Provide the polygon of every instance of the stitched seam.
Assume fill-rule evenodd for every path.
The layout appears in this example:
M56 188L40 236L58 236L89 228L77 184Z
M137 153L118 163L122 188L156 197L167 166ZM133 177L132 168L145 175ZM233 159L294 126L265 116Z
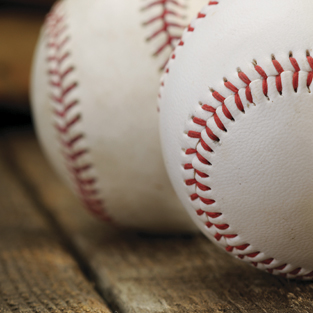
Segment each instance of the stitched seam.
M173 50L176 42L181 38L179 36L172 34L172 29L184 29L186 25L177 22L175 23L168 20L171 17L176 17L182 20L186 17L179 13L177 9L186 9L186 6L177 0L148 0L148 3L140 11L146 11L155 7L161 6L162 10L160 14L151 18L143 23L144 27L145 26L151 25L157 22L161 21L161 26L156 30L152 34L146 38L147 41L151 41L156 38L162 34L165 34L166 37L164 41L156 50L153 54L153 56L159 56L168 46ZM166 62L162 65L160 69L162 70L166 67L167 59ZM170 9L168 5L172 5L175 9Z
M186 34L191 33L189 32L194 32L195 28L192 26L192 22L191 24L189 24L179 42L177 46L170 57L169 60L173 60L173 62L176 58L176 56L177 50L184 46ZM165 78L168 73L169 75L170 67L169 61L167 61L164 66L165 71L161 79L160 90L158 97L160 100L161 96L161 92L165 85ZM219 3L219 1L209 1L209 2L206 8L212 6L218 5ZM205 18L206 16L206 14L199 12L196 18L196 20ZM158 109L159 111L159 106Z
M209 177L207 174L194 168L192 164L183 164L184 170L194 170L194 178L185 180L186 186L195 186L195 192L189 196L191 201L199 200L208 207L207 211L200 209L196 210L197 216L207 216L208 220L205 225L214 235L215 240L220 241L224 238L226 242L237 237L237 234L224 234L221 232L230 228L229 224L219 224L213 221L222 217L224 213L218 212L211 212L209 207L215 203L215 200L202 197L198 194L197 190L207 191L212 189L209 186L201 184L197 179L197 175L201 177ZM252 259L262 256L260 251L253 251L245 252L251 246L248 242L236 246L229 244L225 248L227 252L232 253L236 252L236 257L241 259L248 258L252 265L256 267L259 265L265 266L268 272L276 274L277 270L281 276L293 275L300 279L309 279L313 277L313 271L304 275L298 275L303 269L300 267L287 271L288 264L283 264L279 266L270 267L275 258L265 258L256 262ZM202 132L205 132L208 137L215 142L219 141L218 137L207 125L208 120L214 121L215 125L221 130L226 132L227 130L225 126L216 112L218 109L206 104L201 105L201 109L213 114L206 120L195 116L192 117L192 123L198 127L202 125L202 131L189 130L186 135L190 138L195 138L199 139L196 147L200 145L206 151L212 153L213 149L209 147L203 138ZM253 99L250 87L251 82L246 74L238 70L238 76L245 85L245 87L239 89L233 84L224 78L224 86L234 93L228 97L233 97L237 108L240 112L245 113L243 104L239 94L240 90L244 90L245 96L249 103L253 104ZM267 76L265 70L254 61L254 69L259 74L262 81L262 88L264 96L268 97L268 88L267 79L270 77L275 77L277 91L282 95L282 85L281 74L285 71L279 62L272 55L272 62L278 74L275 76ZM225 103L226 98L216 91L211 89L213 98L220 102L221 112L228 120L234 120ZM300 68L296 59L290 54L289 59L294 69L294 73L292 79L293 88L297 93L299 82L299 76ZM198 149L190 148L184 151L186 155L193 155L200 162L206 166L213 166L210 162L199 153ZM313 71L302 71L308 74L306 83L309 93L313 77ZM313 70L313 59L307 50L307 62Z
M205 142L202 137L202 132L204 129L209 138L214 141L220 140L210 129L206 127L207 120L193 116L191 121L198 127L202 125L202 131L197 131L190 130L187 137L199 139L196 146L201 145L203 149L209 152L214 152ZM191 23L185 31L181 40L172 54L161 79L160 91L158 96L160 100L165 86L165 80L170 71L170 68L176 58L177 53L184 45L190 32L194 32L195 28ZM298 275L303 269L299 267L290 271L284 271L288 266L286 263L275 268L267 268L268 272L276 274L278 271L281 276L293 275L300 279L311 279L313 276L313 271L304 275ZM186 187L189 187L194 185L201 190L205 191L210 190L210 187L204 185L197 181L196 174L203 178L209 177L208 175L195 169L191 163L183 164L184 171L194 170L194 178L185 180ZM217 241L230 240L237 237L237 234L233 234L223 235L219 232L229 228L229 224L214 224L209 221L205 225L210 229L214 228L214 236ZM218 128L222 130L226 130L223 124L216 113L216 108L200 103L202 110L210 114ZM232 91L235 102L239 111L244 112L244 108L239 95L240 89L236 88L232 83L225 81L226 88ZM222 112L227 119L233 119L224 102L227 99L212 89L212 96L221 103ZM245 74L239 71L238 75L241 81L245 82L245 94L248 101L253 102L250 87L251 82ZM206 166L211 165L195 148L191 147L183 150L186 156L194 155L200 162ZM282 89L281 75L284 70L277 60L273 59L273 64L277 71L276 84L278 92L281 93ZM296 92L298 86L298 81L300 68L296 60L290 54L290 61L295 70L293 77L293 86ZM267 76L264 70L256 64L254 68L260 75L263 82L263 93L267 98L267 78L272 76ZM190 195L190 201L198 200L208 206L213 205L216 200L202 198L195 192ZM197 212L200 218L204 214L209 218L215 220L223 215L219 212L208 212L198 209ZM233 254L234 249L241 251L246 250L251 244L245 243L239 246L234 246L228 245L225 250ZM254 252L250 252L246 254L243 253L236 256L246 261L246 258L256 258L261 252L258 251ZM256 268L260 264L270 267L275 258L268 258L258 262L251 262ZM308 72L307 83L308 89L311 84L313 79L313 71ZM313 70L313 60L307 51L307 61ZM203 11L204 13L210 5L217 5L220 1L210 1L208 5ZM200 12L196 20L205 18L206 14Z
M87 145L85 141L85 135L82 131L76 129L80 124L82 117L79 107L79 102L74 93L78 86L78 81L72 77L75 69L70 60L71 54L69 45L70 39L66 22L65 14L62 10L62 3L57 3L49 15L46 22L47 27L48 43L47 47L48 51L48 56L47 60L50 90L50 101L52 106L54 119L54 126L68 172L75 187L76 191L85 207L92 213L98 217L106 221L111 220L105 210L103 202L99 195L99 192L96 186L97 182L97 178L93 175L94 165L88 161L89 153Z

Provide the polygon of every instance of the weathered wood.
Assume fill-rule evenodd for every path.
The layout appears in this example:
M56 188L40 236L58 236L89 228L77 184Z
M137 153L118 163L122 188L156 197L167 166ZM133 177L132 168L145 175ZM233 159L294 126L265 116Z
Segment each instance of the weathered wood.
M10 170L10 166L7 161L3 159L3 151L6 147L2 147L0 155L0 274L0 312L35 312L39 313L58 312L90 312L105 313L109 312L103 301L83 275L77 263L70 253L66 251L60 238L36 209L34 203L16 179Z
M285 280L257 270L232 258L216 247L201 235L176 237L138 235L115 229L96 221L85 213L78 202L47 165L41 154L33 137L28 135L10 136L7 150L18 166L23 179L30 185L35 197L44 203L47 210L67 233L81 254L87 261L96 278L97 286L109 302L123 313L160 312L198 312L266 312L270 313L313 312L313 284Z

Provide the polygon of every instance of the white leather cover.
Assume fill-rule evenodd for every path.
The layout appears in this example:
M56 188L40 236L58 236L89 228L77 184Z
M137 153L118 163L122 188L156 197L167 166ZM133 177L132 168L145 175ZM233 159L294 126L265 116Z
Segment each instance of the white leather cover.
M311 279L313 267L313 97L312 75L313 56L313 2L309 0L226 0L215 6L206 6L185 32L171 59L163 76L160 94L160 131L166 165L177 194L187 210L204 234L233 255L269 272L293 278Z
M183 28L207 1L203 0L179 0L177 4L167 0L164 5L148 0L125 1L107 0L65 0L56 5L48 17L40 37L34 61L32 81L32 102L37 132L41 143L49 159L60 174L80 196L87 207L102 219L110 218L114 223L147 231L194 231L196 228L182 207L175 194L168 179L162 158L158 132L157 96L161 70L170 54L174 44L182 33ZM173 26L157 33L167 23L177 23L180 27ZM173 38L170 45L166 45L170 34ZM164 49L154 57L154 54L164 45Z

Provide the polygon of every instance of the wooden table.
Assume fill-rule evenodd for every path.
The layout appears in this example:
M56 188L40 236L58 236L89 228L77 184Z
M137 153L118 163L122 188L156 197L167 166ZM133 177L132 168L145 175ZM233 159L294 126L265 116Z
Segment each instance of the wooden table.
M0 312L63 312L116 312L120 313L203 312L272 312L313 312L313 283L290 281L264 273L232 258L212 244L201 235L169 236L158 236L139 234L118 230L95 220L84 211L80 204L49 167L41 153L32 131L3 131L0 140L1 145L0 162Z

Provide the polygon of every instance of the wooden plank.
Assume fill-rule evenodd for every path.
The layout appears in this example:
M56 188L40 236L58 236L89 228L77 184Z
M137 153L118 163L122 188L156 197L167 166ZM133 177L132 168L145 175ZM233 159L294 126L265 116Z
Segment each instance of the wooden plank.
M87 215L78 202L59 180L48 166L40 153L35 139L30 135L11 135L8 140L7 151L17 165L24 180L31 185L35 197L44 203L47 210L67 233L81 254L87 261L96 278L96 284L108 301L122 313L160 312L198 312L264 312L273 313L277 312L292 313L313 312L313 284L309 283L290 281L260 271L232 258L216 247L201 235L176 237L166 237L150 236L124 232L102 224Z
M0 272L0 312L29 312L45 313L52 312L58 313L65 312L97 312L110 313L103 301L84 276L78 265L69 252L64 249L62 240L39 213L34 203L11 172L9 163L3 159L3 153L0 153Z

